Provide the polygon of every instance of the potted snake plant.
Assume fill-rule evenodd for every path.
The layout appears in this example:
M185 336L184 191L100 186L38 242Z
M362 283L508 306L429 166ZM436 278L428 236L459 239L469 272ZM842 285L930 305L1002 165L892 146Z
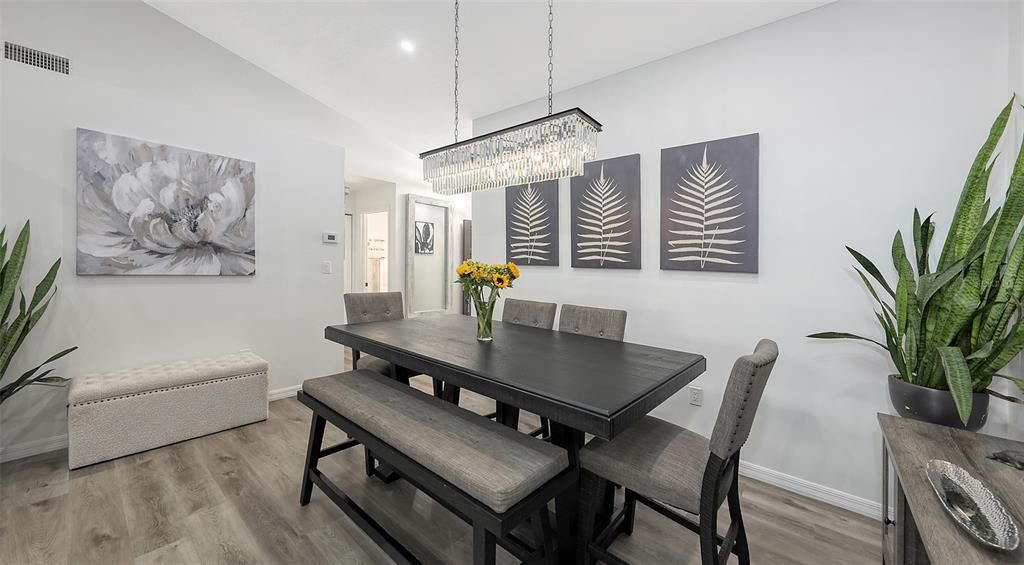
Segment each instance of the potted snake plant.
M6 227L0 230L0 404L28 386L38 385L47 386L63 386L67 379L53 374L54 369L45 367L74 351L78 347L71 347L54 354L38 365L15 378L4 380L15 354L42 317L56 291L54 285L61 262L59 257L36 286L30 298L19 288L21 275L27 257L30 235L30 224L26 221L8 254L8 242L6 236Z
M846 247L860 268L854 267L876 305L875 316L885 337L877 339L843 332L812 333L811 338L864 340L885 349L897 373L889 376L889 394L895 409L902 416L973 430L981 429L986 420L990 395L1013 402L1022 401L989 388L994 378L1007 379L1024 391L1024 380L1003 374L1004 367L1024 349L1024 324L1017 312L1024 296L1024 237L1017 235L1024 217L1024 143L1016 159L1003 205L992 208L987 192L994 161L993 155L1016 104L1012 98L996 119L969 172L937 263L928 254L936 228L931 215L923 219L915 208L912 229L913 250L908 255L901 232L896 232L890 251L897 276L892 286L873 262L858 251Z

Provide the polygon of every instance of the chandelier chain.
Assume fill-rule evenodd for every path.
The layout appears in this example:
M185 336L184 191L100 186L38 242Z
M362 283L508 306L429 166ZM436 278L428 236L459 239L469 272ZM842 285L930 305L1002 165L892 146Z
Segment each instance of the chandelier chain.
M548 65L548 115L553 114L553 21L554 17L553 12L553 0L548 0L548 6L549 10L548 17L548 56L549 60Z
M459 139L459 101L458 97L459 93L458 89L459 77L459 0L455 0L454 17L454 139L457 143Z

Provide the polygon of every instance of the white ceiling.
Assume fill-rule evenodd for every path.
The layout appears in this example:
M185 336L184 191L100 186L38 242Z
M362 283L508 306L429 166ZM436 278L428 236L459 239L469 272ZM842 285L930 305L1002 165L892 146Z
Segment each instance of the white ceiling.
M400 146L416 153L453 141L453 3L448 1L302 2L298 1L200 2L146 0L157 9ZM563 90L830 3L804 0L607 1L556 0L555 5L555 90ZM462 0L460 42L460 95L461 137L468 137L470 119L545 96L547 89L547 3L533 0L509 1ZM416 51L409 55L398 46L403 39L413 42ZM564 109L555 95L555 110Z

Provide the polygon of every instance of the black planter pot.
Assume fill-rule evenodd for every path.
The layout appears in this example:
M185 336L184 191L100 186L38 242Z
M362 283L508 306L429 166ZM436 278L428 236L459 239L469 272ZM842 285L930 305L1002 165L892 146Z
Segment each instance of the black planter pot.
M938 390L908 383L901 379L896 375L890 375L889 380L890 399L898 414L903 417L976 432L986 424L988 412L989 395L985 393L973 393L973 408L967 426L963 425L951 393L947 390Z

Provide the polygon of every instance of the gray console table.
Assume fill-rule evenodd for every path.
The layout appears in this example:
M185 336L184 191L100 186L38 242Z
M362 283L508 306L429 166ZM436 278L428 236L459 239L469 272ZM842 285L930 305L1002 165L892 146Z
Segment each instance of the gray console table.
M883 437L883 493L882 552L884 565L972 565L1024 563L1024 544L1012 553L989 550L976 541L947 514L933 490L925 473L925 466L930 459L943 459L961 466L986 485L1004 504L1017 522L1019 528L1024 529L1024 472L987 458L991 453L1004 450L1024 451L1024 443L882 414L877 414ZM889 474L890 462L895 472L895 500L890 502ZM890 517L889 506L895 506L895 517Z

